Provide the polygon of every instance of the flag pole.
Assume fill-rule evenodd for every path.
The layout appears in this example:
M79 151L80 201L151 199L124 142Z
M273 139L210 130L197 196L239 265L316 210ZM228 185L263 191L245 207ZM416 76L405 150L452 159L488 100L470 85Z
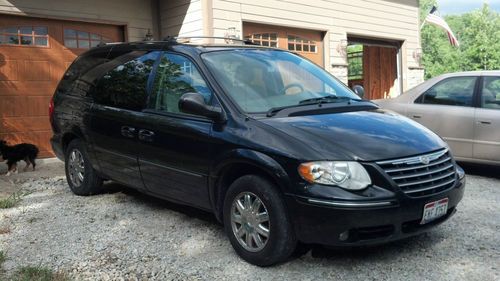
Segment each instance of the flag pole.
M430 11L423 20L423 21L420 27L420 29L421 31L424 26L426 22L427 16L433 13L437 10L436 6L433 6Z

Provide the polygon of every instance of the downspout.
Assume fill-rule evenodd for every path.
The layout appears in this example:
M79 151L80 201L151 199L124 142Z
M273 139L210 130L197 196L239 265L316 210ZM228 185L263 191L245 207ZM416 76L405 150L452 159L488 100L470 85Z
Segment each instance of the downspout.
M161 21L160 0L150 0L151 2L152 23L152 30L153 36L155 40L160 40L162 39L161 28Z

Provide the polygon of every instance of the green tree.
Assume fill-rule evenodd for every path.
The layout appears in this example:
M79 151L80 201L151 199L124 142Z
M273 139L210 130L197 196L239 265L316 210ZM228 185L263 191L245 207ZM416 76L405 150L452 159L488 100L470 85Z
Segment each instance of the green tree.
M425 68L425 75L426 79L445 73L460 71L489 70L500 69L500 15L496 12L491 10L487 4L484 4L482 9L477 10L460 15L452 15L444 17L447 22L459 40L460 48L452 47L449 43L448 38L445 31L440 28L426 23L421 31L423 55L422 61ZM421 10L421 19L423 20L432 6L436 4L436 0L420 0Z

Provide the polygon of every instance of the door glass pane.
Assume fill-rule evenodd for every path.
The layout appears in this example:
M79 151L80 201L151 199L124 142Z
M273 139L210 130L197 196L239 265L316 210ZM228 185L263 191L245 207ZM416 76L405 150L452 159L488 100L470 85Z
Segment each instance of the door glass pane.
M304 53L305 52L309 52L309 45L304 45L303 48Z
M93 41L89 42L91 43L90 47L96 47L102 42L100 41Z
M12 35L8 36L8 44L19 44L19 36L15 35Z
M417 103L432 104L446 105L461 106L472 106L473 100L473 96L476 79L476 77L455 77L449 78L440 82L432 87L424 93L423 99L418 101Z
M68 48L77 48L77 40L75 39L65 39L64 41L64 45Z
M85 48L83 49L89 48L89 42L88 40L84 40L78 39L78 48Z
M72 29L65 29L64 32L64 37L67 38L75 38L76 36L76 31Z
M139 111L145 108L147 93L147 82L152 69L159 53L155 51L147 54L142 53L143 55L135 59L120 65L109 71L100 78L95 88L91 91L96 103L108 106L132 110Z
M46 37L35 37L35 45L40 46L48 46L48 38Z
M297 51L302 51L302 45L298 44L295 46L296 50Z
M32 33L32 27L20 27L20 34L24 34L31 35Z
M18 28L16 27L7 27L5 30L6 33L12 33L17 34L18 32Z
M100 35L91 33L90 36L91 39L94 40L100 40L101 35L100 37Z
M21 36L21 45L32 45L33 43L33 37L31 36Z
M35 36L36 35L47 35L48 33L47 27L34 27Z
M89 38L89 34L88 32L78 31L78 38L81 39L87 39Z
M150 106L155 109L162 111L174 113L179 113L178 103L181 96L186 93L193 92L201 94L208 105L211 102L212 94L211 90L207 85L194 64L188 59L180 55L168 54L164 54L161 59L157 72L154 83L152 95L152 100Z
M485 76L483 79L481 104L481 107L485 108L496 109L500 109L500 77L489 76Z

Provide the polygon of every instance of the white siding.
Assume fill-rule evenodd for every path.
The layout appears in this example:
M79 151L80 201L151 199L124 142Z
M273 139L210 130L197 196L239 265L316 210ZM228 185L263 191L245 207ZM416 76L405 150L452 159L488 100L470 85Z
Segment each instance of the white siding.
M228 27L234 27L241 32L242 28L242 22L253 22L274 25L312 29L326 32L325 41L325 61L326 69L333 72L336 65L346 65L346 55L337 51L339 43L349 35L355 35L380 39L398 40L404 42L402 49L403 59L403 84L406 85L406 75L409 67L417 67L418 64L413 57L414 50L420 48L419 31L419 15L418 0L403 0L399 1L387 0L298 0L205 0L212 1L214 36L223 36Z
M43 16L67 18L75 20L106 21L118 22L126 24L128 28L128 37L129 41L138 41L143 40L148 29L153 30L152 25L152 19L151 4L149 0L87 0L83 1L79 0L54 0L50 1L32 0L0 0L0 13L9 13L21 15Z
M160 5L161 37L169 36L203 36L203 29L202 0L161 0Z

